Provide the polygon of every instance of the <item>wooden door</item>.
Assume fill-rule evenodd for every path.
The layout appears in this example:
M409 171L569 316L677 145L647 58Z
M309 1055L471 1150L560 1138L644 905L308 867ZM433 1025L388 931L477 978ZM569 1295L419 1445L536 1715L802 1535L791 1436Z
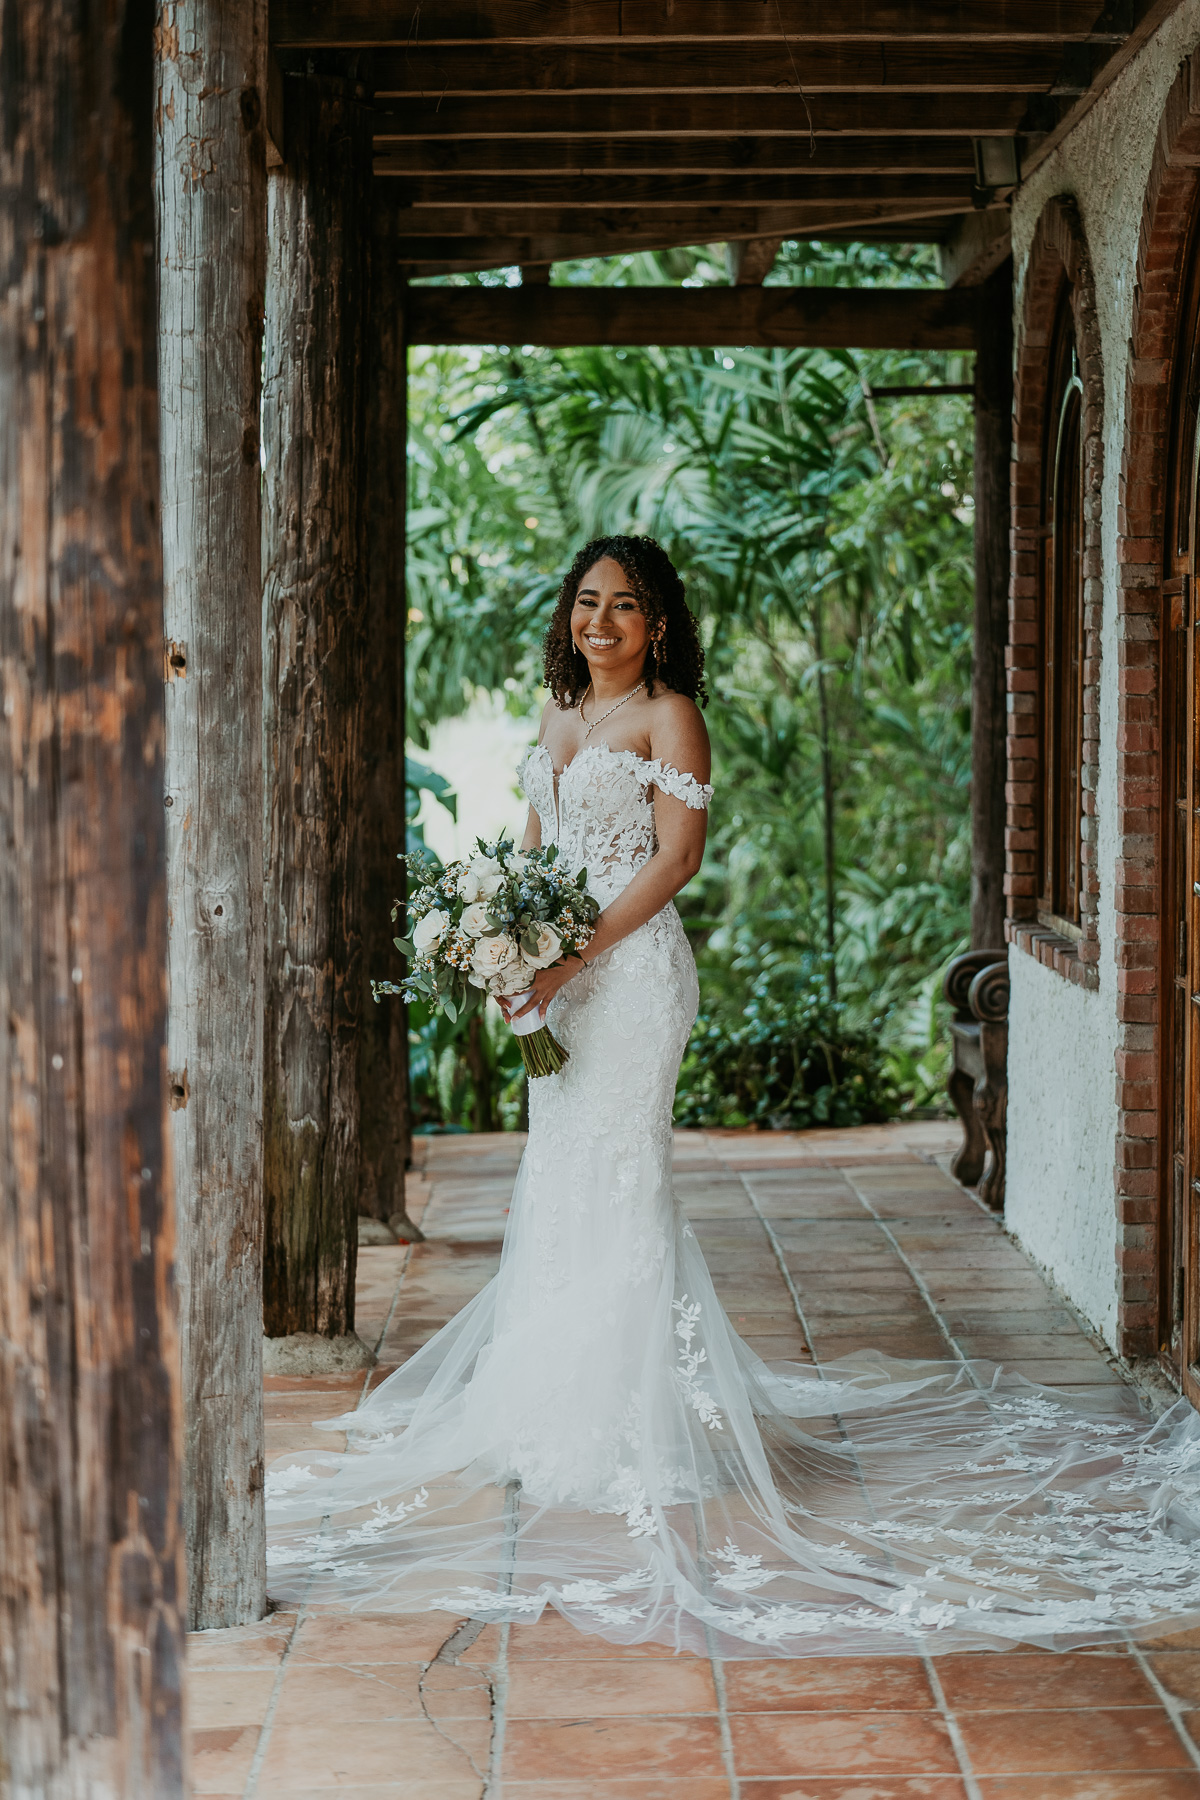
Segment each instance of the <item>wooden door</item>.
M1162 685L1163 818L1162 1057L1161 1101L1165 1175L1160 1344L1160 1353L1190 1399L1200 1405L1200 1109L1197 1104L1200 1052L1200 712L1197 702L1199 634L1196 626L1200 377L1200 231L1194 230L1176 366L1164 579Z

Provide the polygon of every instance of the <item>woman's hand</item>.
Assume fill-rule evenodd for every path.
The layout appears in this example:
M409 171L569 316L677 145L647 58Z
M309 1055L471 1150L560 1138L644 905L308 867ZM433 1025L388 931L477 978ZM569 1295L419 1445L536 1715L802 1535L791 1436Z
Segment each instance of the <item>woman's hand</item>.
M507 1021L528 1014L534 1007L541 1011L544 1023L545 1010L551 1000L585 965L581 958L573 956L537 972L527 999L517 1008L514 1003L520 996L498 996L498 1003Z

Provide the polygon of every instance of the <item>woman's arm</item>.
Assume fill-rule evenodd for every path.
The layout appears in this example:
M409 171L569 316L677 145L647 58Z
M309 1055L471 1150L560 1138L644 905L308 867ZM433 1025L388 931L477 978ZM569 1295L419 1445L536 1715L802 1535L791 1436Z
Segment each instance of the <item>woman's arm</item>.
M600 915L595 933L580 959L573 958L538 973L522 1013L535 1006L542 1007L588 962L610 949L657 914L694 877L702 862L707 826L707 813L669 795L656 791L654 806L658 849L618 897ZM662 710L671 714L653 734L652 749L654 757L706 784L710 772L711 756L702 716L693 704L686 702Z
M525 832L521 845L521 850L526 851L541 847L541 825L540 818L534 807L530 804Z

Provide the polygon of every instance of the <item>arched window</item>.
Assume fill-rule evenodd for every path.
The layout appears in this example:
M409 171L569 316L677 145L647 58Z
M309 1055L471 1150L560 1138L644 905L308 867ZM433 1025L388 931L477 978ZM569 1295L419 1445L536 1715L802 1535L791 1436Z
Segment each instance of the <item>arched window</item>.
M1038 856L1038 912L1042 923L1061 935L1081 936L1084 732L1084 537L1083 402L1070 286L1064 285L1057 309L1049 359L1042 484L1040 595L1040 753L1041 784Z

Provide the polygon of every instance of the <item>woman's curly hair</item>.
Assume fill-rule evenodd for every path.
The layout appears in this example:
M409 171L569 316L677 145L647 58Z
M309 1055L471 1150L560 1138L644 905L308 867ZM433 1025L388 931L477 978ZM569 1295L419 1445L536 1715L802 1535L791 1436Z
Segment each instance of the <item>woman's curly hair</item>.
M652 636L660 625L664 628L660 644L651 643L645 663L645 684L650 693L657 681L670 690L704 704L708 698L704 678L704 654L694 616L686 604L684 583L660 543L647 536L612 535L595 539L578 551L563 581L543 643L544 682L561 709L579 705L590 679L588 664L573 642L570 626L577 591L587 571L605 556L619 563L640 606Z

